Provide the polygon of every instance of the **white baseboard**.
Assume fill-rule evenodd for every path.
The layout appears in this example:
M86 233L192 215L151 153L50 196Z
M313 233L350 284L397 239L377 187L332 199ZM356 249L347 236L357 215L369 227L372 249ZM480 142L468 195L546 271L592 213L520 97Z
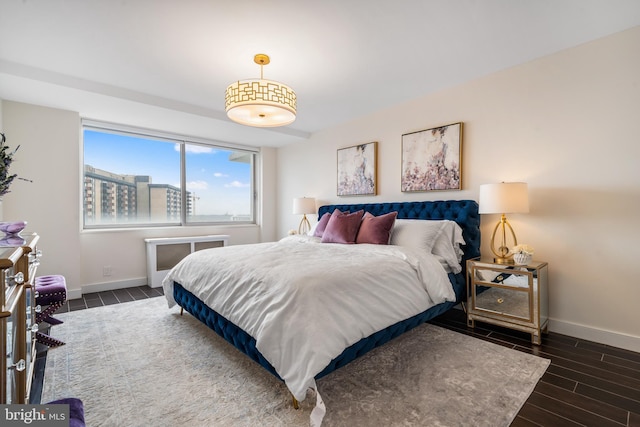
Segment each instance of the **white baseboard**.
M640 336L636 336L613 331L606 330L556 319L549 319L549 330L574 337L612 346L637 352L640 352Z
M98 283L82 286L82 289L69 290L67 293L67 299L74 299L81 298L83 294L128 288L147 285L147 276L141 278L110 282Z
M549 320L549 330L555 332L577 338L628 350L638 352L640 352L640 336L636 336L597 328L551 318ZM460 304L453 308L462 309Z
M82 298L82 290L78 289L74 290L67 290L67 300Z

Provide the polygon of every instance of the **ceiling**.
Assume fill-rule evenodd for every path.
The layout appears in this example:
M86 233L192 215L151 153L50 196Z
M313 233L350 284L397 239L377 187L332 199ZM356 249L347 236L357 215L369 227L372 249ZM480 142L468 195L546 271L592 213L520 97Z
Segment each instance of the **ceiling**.
M607 35L640 25L640 1L632 0L321 0L0 0L0 99L10 100L76 111L83 117L254 146L280 146L306 140L313 133L428 94ZM231 81L259 77L260 69L253 61L255 53L267 53L272 63L264 68L264 78L284 82L298 93L298 117L292 125L278 128L250 128L227 120L224 110L224 91Z

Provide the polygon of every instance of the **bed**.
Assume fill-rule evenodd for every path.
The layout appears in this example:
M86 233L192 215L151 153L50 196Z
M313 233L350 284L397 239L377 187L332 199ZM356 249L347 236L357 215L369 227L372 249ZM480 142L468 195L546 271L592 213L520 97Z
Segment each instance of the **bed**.
M467 259L479 257L480 238L478 204L471 200L329 205L318 208L318 223L312 233L322 236L289 236L277 242L232 246L195 252L187 257L171 270L162 284L170 307L176 304L198 319L286 384L295 400L304 400L308 387L317 390L315 381L375 348L448 310L466 298L465 264ZM365 239L359 244L347 245L335 239L336 224L345 224L359 214L362 222L358 233L363 234L365 220L389 223L389 217L395 218L387 235L373 237L387 240L388 245ZM436 242L449 241L444 254L433 255L440 244ZM274 275L279 283L265 285L267 274ZM318 392L316 409L323 404ZM353 307L362 303L362 312ZM327 230L318 230L323 223Z

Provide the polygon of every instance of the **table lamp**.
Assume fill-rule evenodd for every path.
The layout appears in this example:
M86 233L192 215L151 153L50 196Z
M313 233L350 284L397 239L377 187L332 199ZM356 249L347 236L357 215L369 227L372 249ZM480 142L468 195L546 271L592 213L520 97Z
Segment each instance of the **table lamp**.
M510 213L529 213L528 188L528 183L518 182L501 183L480 185L479 198L479 214L501 214L501 220L495 225L491 239L491 249L495 257L494 261L499 264L513 264L513 254L510 254L506 236L508 228L513 239L513 244L517 246L517 239L514 230L507 220L505 214ZM497 248L495 240L499 229L500 235L500 246Z
M316 212L316 206L314 198L309 198L303 197L301 198L294 198L293 203L293 214L299 215L302 214L303 216L298 229L298 234L306 234L311 230L310 224L305 214L312 214Z

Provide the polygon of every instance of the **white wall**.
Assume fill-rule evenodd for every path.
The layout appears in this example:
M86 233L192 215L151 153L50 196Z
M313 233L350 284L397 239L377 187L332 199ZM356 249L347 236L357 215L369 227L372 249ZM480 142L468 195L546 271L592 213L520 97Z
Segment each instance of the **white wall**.
M261 162L258 166L259 183L265 203L259 202L259 225L174 227L112 231L82 231L80 198L81 188L81 140L80 117L78 113L4 100L2 104L3 121L9 147L21 146L11 167L11 171L23 177L32 179L33 183L16 181L3 199L4 220L28 220L28 230L37 232L41 236L40 247L44 253L38 275L61 274L65 276L70 298L80 297L82 293L146 284L146 250L144 239L151 237L168 237L210 234L230 234L229 244L253 243L276 238L275 201L275 148L262 149ZM103 276L103 266L112 266L112 276Z
M11 165L11 171L21 177L31 179L32 183L14 180L9 193L3 197L3 208L4 220L24 220L28 222L27 230L38 233L41 237L39 247L43 252L42 262L38 274L61 274L65 276L70 287L80 283L82 258L78 229L80 196L79 187L79 145L80 120L77 113L3 101L3 122L8 146L12 148L20 146Z
M291 214L291 202L294 197L305 196L316 197L322 204L447 199L477 199L479 184L504 181L525 181L529 183L531 210L529 215L511 215L510 220L518 234L519 241L536 247L536 258L550 262L550 330L640 351L640 287L638 280L640 189L640 54L640 27L633 29L467 83L314 135L310 141L278 149L279 236L296 227L300 218ZM400 192L401 134L459 121L464 122L463 149L463 191L404 193ZM370 141L378 141L378 196L364 198L336 196L336 149ZM487 253L492 227L499 218L492 215L482 217L483 253Z

